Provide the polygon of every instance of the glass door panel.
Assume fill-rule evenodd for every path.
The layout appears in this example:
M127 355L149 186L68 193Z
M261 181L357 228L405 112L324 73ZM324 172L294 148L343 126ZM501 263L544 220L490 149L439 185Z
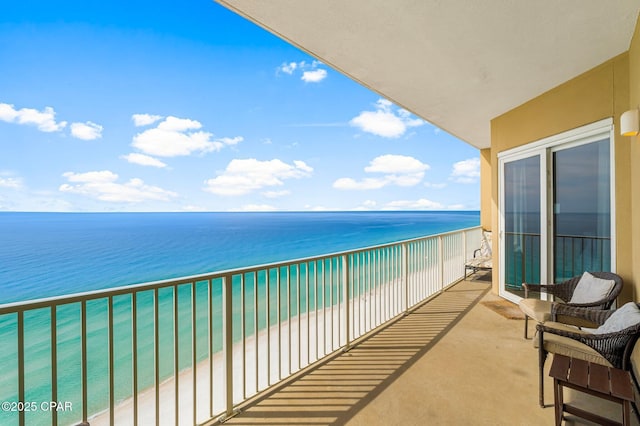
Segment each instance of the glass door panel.
M520 297L525 296L521 283L540 283L541 269L541 162L540 154L531 157L505 162L503 171L504 231L503 235L504 241L504 291Z
M610 143L608 139L554 151L552 159L553 175L553 260L554 282L560 282L586 271L611 271L611 218Z

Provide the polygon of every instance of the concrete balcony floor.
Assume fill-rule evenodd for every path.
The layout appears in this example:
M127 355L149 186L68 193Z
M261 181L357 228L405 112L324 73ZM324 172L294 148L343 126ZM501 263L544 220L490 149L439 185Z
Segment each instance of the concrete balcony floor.
M432 300L363 341L346 353L340 354L318 366L294 377L275 389L244 406L239 414L224 423L235 425L339 425L368 426L381 425L554 425L552 381L545 372L545 409L538 406L538 355L531 341L523 338L523 320L507 319L478 302L500 299L490 293L490 282L479 280L461 281ZM622 417L619 405L566 389L564 400L619 421ZM591 424L566 414L565 424ZM639 425L632 412L632 424ZM551 362L551 355L547 361L547 372Z

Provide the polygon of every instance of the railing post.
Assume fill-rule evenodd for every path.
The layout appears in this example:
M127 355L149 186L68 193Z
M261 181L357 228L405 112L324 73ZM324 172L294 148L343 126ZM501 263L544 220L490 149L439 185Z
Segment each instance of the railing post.
M82 422L87 424L88 412L87 365L88 367L87 358L87 324L86 305L86 301L81 301L81 362L82 400ZM134 399L135 395L133 395Z
M406 315L408 313L409 305L408 267L408 250L407 243L402 243L401 247L403 252L401 253L402 259L402 270L401 274L404 291L404 310Z
M17 312L17 340L18 348L17 346L18 366L18 402L22 402L25 401L25 370L24 363L25 365L24 348L24 312L21 310ZM19 426L25 426L25 410L18 410Z
M225 366L223 373L223 378L225 397L225 413L224 418L230 418L233 414L233 319L232 310L233 306L232 299L232 275L224 275L223 282L223 356Z
M463 277L466 275L466 270L464 266L466 262L468 257L467 252L467 232L469 231L464 231L462 232L463 244L463 259L462 269L461 273Z
M442 292L444 288L444 259L443 240L442 236L438 236L438 270L439 280L440 284L439 291Z
M345 331L344 329L346 342L343 351L346 352L350 350L350 328L351 324L350 317L350 303L349 299L350 295L349 286L350 286L349 273L350 268L348 255L344 254L342 257L342 273L343 293L343 297L345 308L345 319L344 323Z

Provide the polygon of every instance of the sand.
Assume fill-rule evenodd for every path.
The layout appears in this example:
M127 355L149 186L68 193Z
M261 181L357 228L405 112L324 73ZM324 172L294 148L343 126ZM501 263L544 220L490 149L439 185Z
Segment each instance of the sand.
M344 303L295 316L292 320L274 324L258 333L257 358L255 335L247 336L244 345L240 342L233 344L233 395L234 405L243 401L261 391L346 345L347 338L344 324L346 307ZM158 385L159 397L159 416L161 425L190 425L194 424L193 391L194 375L196 384L196 423L200 423L225 412L224 379L224 361L222 352L218 352L196 364L195 375L193 368L186 368L178 374L178 417L175 413L175 375ZM349 340L351 341L401 313L404 305L404 292L400 287L400 279L396 279L374 290L353 298L349 308L352 320L349 329ZM156 385L137 393L138 425L156 425ZM119 425L133 424L133 397L116 404L114 411L114 424ZM108 409L87 419L92 426L109 425L110 415ZM211 384L211 364L213 364L213 380Z

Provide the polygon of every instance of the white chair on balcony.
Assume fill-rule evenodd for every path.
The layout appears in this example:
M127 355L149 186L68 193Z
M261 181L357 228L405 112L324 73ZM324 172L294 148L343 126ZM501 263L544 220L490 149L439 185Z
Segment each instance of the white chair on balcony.
M574 277L561 283L544 285L523 283L525 298L520 301L519 306L525 316L524 331L524 337L528 339L528 319L532 318L538 323L544 323L551 318L552 304L559 303L574 307L608 310L622 290L623 282L622 278L615 273L607 272L594 272L590 273L585 271L582 275ZM583 321L579 321L574 318L561 316L555 321L581 327L592 327L594 324ZM553 296L553 301L530 297L531 292L545 292Z
M466 261L465 264L465 279L467 278L469 270L472 270L471 275L481 270L492 270L492 232L483 230L482 235L480 248L479 248L474 251L473 258Z

